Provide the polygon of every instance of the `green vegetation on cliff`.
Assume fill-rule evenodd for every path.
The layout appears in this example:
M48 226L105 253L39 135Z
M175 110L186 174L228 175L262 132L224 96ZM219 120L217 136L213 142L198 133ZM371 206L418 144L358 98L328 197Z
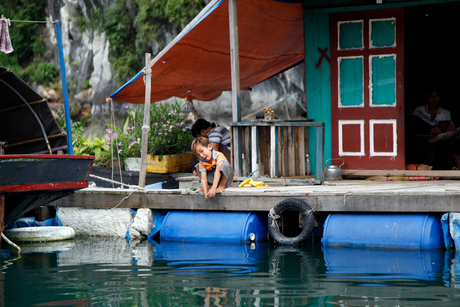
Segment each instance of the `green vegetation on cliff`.
M41 81L41 83L50 83L57 77L57 71L53 64L43 62L42 58L45 48L43 41L40 35L45 27L45 24L33 23L13 22L9 28L10 37L14 48L14 52L10 54L5 54L0 51L0 65L11 69L22 78L25 82L30 83ZM2 0L0 3L0 13L11 20L15 20L34 21L38 20L42 21L46 20L46 10L47 0Z

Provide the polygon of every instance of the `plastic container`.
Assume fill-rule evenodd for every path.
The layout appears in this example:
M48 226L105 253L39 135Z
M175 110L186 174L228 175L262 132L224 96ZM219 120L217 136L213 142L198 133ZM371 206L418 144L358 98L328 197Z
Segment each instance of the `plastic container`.
M440 249L430 250L400 250L378 249L342 248L324 246L323 250L324 258L327 269L326 273L330 278L337 279L343 278L346 279L408 279L431 280L438 280L443 275L445 251Z
M329 246L359 247L368 248L410 249L415 250L444 248L444 242L440 216L431 214L330 214L327 218L324 224L324 231L322 241L322 245Z
M145 189L162 189L163 182L159 182L145 186Z
M193 242L197 241L204 242L237 242L260 241L267 240L268 234L267 221L267 217L264 215L246 212L225 212L203 211L169 211L165 218L160 233L160 241L174 241Z

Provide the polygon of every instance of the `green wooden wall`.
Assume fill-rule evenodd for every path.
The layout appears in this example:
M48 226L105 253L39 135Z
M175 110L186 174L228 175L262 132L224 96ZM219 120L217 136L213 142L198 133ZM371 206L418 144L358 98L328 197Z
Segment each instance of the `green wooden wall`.
M324 160L331 158L331 96L330 73L330 64L324 56L318 69L316 66L319 61L321 54L318 48L324 51L327 47L327 54L330 58L330 42L329 19L329 13L312 14L311 12L305 11L304 16L305 44L306 87L307 114L309 119L312 119L317 122L325 122L325 145ZM309 149L312 171L315 175L316 156L315 155L316 134L315 129L309 129Z

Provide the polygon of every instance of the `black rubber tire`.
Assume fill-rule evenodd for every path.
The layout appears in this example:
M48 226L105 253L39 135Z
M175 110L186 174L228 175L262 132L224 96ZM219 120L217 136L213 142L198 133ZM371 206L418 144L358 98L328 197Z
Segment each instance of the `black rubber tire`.
M314 213L311 207L305 202L299 199L291 198L282 201L275 206L271 211L268 216L268 228L270 236L279 244L293 245L297 245L303 243L311 237L315 223ZM286 237L281 233L275 218L272 213L281 216L284 211L293 209L294 209L303 214L304 226L301 233L294 237Z

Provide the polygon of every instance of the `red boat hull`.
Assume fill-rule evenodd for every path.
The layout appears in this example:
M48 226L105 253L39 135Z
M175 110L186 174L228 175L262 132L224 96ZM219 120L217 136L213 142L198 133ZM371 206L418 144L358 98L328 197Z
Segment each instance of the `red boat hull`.
M40 206L45 205L57 199L72 193L76 190L87 187L90 172L94 161L94 157L90 156L56 155L0 155L0 194L5 194L5 214L4 223L7 224L23 214Z

